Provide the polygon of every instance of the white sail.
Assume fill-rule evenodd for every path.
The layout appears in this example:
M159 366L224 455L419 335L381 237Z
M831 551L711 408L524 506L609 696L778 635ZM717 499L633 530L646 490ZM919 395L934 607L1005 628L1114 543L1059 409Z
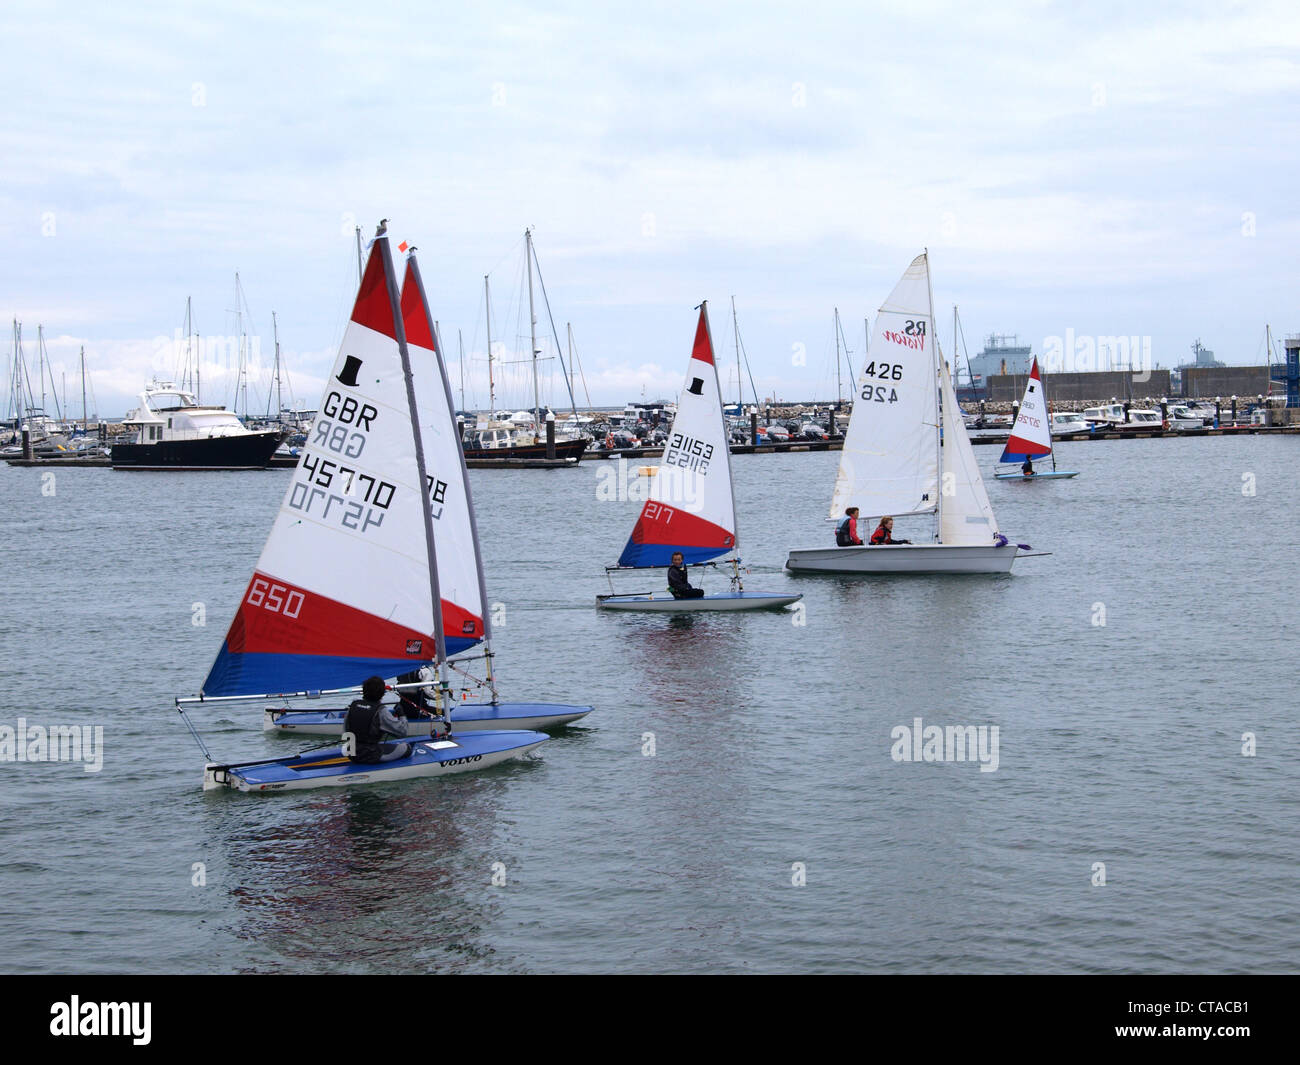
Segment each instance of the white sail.
M410 404L400 348L404 339L396 312L397 289L385 237L379 237L372 253L310 436L233 623L203 688L208 697L359 685L368 675L392 676L436 658L437 636L431 592L430 560Z
M681 551L687 564L705 562L736 548L736 527L729 444L722 412L720 389L705 306L701 307L684 385L659 468L646 502L617 565L632 567L669 566L673 553Z
M1052 450L1049 414L1037 361L1035 357L1015 422L999 462L1020 462L1050 454Z
M927 255L923 253L915 258L877 315L871 346L858 379L855 400L832 497L830 518L840 519L850 505L860 507L863 519L934 512L938 498L936 365Z
M939 541L945 545L991 545L998 534L998 528L960 411L947 365L940 359L940 395L943 422L942 443L942 499L940 507Z

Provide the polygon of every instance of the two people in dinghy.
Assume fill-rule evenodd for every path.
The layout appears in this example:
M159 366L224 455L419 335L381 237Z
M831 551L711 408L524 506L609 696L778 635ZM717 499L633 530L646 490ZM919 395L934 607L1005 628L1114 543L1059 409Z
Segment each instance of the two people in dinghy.
M409 756L412 746L404 742L384 742L384 736L405 738L405 723L398 719L382 700L387 687L380 676L372 676L363 683L361 699L355 700L349 705L344 724L343 740L350 758L354 762L371 764L394 761Z
M846 511L846 515L836 528L836 545L842 547L863 545L863 541L859 538L857 530L857 520L860 508L850 506ZM873 546L893 544L910 544L911 540L896 540L892 538L893 518L889 516L881 517L880 523L870 537L869 544Z
M674 552L671 558L671 564L667 572L668 588L675 599L685 599L704 598L704 589L692 587L689 582L682 552Z

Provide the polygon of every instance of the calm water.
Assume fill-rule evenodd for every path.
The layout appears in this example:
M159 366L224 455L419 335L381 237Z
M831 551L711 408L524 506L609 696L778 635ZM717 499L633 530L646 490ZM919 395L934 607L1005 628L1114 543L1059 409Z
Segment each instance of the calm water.
M1053 555L1018 561L1012 578L788 578L781 569L787 548L831 543L824 516L838 455L737 456L742 547L755 589L796 587L805 594L806 625L781 612L679 619L598 614L592 604L640 506L595 500L600 463L568 471L473 471L492 599L505 605L497 658L504 697L594 703L588 725L548 742L533 760L447 780L263 797L200 792L202 759L170 703L202 682L277 509L290 473L169 475L60 470L52 497L41 493L43 471L0 468L4 595L0 624L0 723L103 724L106 756L98 775L71 764L0 763L1 965L7 971L1088 971L1294 971L1300 967L1300 920L1296 913L1300 794L1295 725L1297 438L1258 438L1064 444L1061 464L1083 471L1073 482L988 484L1003 531ZM919 716L928 724L998 725L1000 767L892 761L890 730ZM292 752L297 744L260 732L260 706L195 713L216 756L234 760ZM1257 756L1241 755L1243 732L1257 735ZM207 884L192 887L193 863L204 863ZM207 627L192 624L195 602L208 609ZM1000 449L976 449L987 472Z

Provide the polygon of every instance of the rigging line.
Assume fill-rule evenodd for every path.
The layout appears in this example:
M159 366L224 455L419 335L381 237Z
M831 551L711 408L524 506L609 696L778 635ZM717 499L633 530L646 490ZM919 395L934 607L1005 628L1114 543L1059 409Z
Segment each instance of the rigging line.
M536 255L534 243L533 248L533 262L537 272L538 283L541 289L557 352L571 402L571 408L576 422L577 415L576 403L568 370L565 364L563 356L563 347L560 343L539 262Z
M582 382L588 411L593 409L585 376L585 372L582 367L577 351L576 345L573 345L571 322L568 326L568 331L570 343L573 347L574 355L574 361L577 366L579 375Z
M751 386L751 392L753 393L756 407L761 407L752 375L752 370L749 363L746 349L737 324L736 327L736 335L739 348Z

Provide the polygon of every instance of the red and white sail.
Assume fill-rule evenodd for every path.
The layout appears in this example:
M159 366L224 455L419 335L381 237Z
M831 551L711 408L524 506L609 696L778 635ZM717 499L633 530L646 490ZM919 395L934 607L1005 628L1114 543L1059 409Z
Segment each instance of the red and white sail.
M999 461L1004 463L1019 462L1050 454L1052 449L1049 416L1036 357L1033 362L1030 375L1014 425Z
M736 548L736 524L728 437L722 412L721 393L705 305L701 307L684 386L658 471L652 482L650 493L617 565L631 567L669 566L674 552L681 551L687 564L709 561Z
M449 386L417 264L413 254L407 260L401 303L417 403L417 413L429 486L430 508L437 547L436 556L447 655L453 655L475 646L485 638L485 620L480 559L466 469Z
M391 677L437 658L436 635L425 514L401 348L405 340L392 261L386 236L375 239L351 316L312 429L250 583L203 689L205 696L256 694L353 686L372 674Z

